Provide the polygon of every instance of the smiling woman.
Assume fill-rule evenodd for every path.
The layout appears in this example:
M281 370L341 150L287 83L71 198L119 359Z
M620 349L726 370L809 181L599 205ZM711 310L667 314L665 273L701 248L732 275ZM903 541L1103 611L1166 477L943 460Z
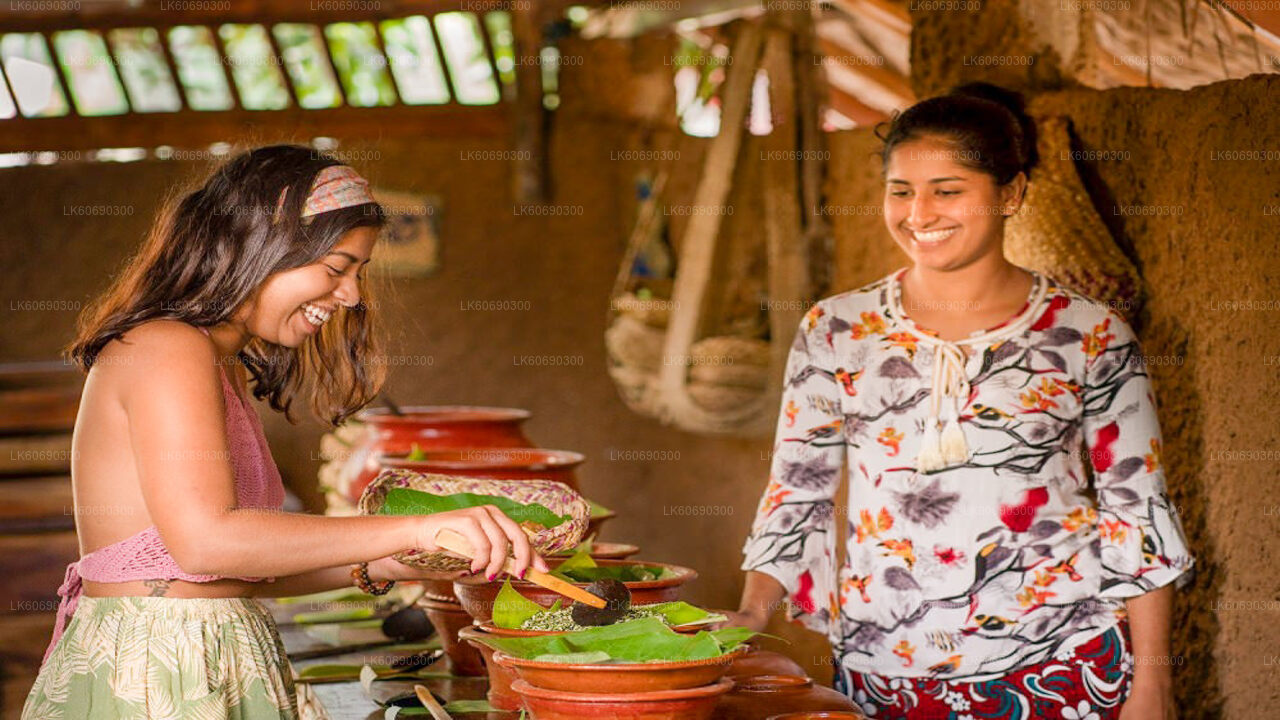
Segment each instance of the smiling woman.
M759 630L785 595L793 618L829 636L835 653L836 685L872 715L920 720L957 715L1023 720L1035 717L1071 717L1081 707L1099 720L1165 718L1171 708L1171 674L1145 659L1168 654L1172 583L1185 579L1193 560L1165 485L1154 399L1135 333L1116 312L1038 272L1015 266L1004 257L1005 219L1019 210L1032 171L1031 128L1015 96L991 86L970 86L918 103L894 118L884 136L885 223L912 265L859 289L819 301L803 318L792 346L769 479L744 550L748 578L735 621ZM834 507L843 474L848 476L848 508ZM849 519L843 553L837 552L837 518Z
M72 442L75 505L117 509L110 514L76 514L81 559L67 567L54 635L23 712L23 718L197 717L296 718L298 710L288 662L271 616L252 597L303 594L350 584L379 595L396 579L424 577L391 558L399 552L437 550L435 535L446 528L462 534L476 551L470 570L494 575L514 552L513 571L545 566L518 525L491 505L421 516L321 517L281 512L285 491L247 391L287 414L297 396L307 396L313 413L327 423L338 423L371 401L383 382L369 305L363 296L360 271L369 261L384 216L363 178L351 168L303 146L262 147L236 156L161 214L149 238L119 280L85 316L70 355L88 372Z

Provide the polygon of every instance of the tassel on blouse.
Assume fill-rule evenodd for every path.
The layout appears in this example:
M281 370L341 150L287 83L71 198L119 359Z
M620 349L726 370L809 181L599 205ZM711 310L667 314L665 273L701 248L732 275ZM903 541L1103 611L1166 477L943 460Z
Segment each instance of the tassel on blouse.
M936 347L934 359L934 372L931 393L931 412L926 424L916 462L916 469L921 472L934 472L969 461L969 448L959 416L959 407L962 401L968 404L969 386L964 365L966 359L961 349L952 343L940 342ZM945 423L940 418L945 406Z
M942 469L947 464L944 457L936 419L931 417L927 422L916 463L917 469L922 472L932 472Z
M948 416L940 439L941 454L946 466L962 464L969 460L969 451L964 432L959 420L955 404L948 406Z

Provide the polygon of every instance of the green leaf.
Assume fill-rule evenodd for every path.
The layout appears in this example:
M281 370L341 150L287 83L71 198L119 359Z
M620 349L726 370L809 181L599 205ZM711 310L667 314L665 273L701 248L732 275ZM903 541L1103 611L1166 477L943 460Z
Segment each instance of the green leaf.
M417 443L413 443L411 447L411 451L406 455L404 459L410 461L423 461L427 460L428 456Z
M348 604L358 602L368 602L372 604L377 602L378 597L364 593L354 588L349 587L298 596L278 598L273 599L277 604L296 604L305 603L317 605L331 603L339 603Z
M547 610L547 609L522 595L511 586L510 579L506 578L495 599L492 616L494 625L499 628L518 629L526 619Z
M471 713L478 713L499 712L498 708L494 708L487 700L454 700L442 706L447 712L460 714Z
M437 495L407 488L394 488L388 491L385 501L378 514L386 515L424 515L485 505L493 505L516 522L532 521L548 528L556 527L570 519L568 515L557 515L544 506L532 503L522 504L505 497L465 493L446 495Z
M619 565L597 566L589 556L579 553L560 565L553 574L577 582L590 582L607 578L616 579L623 582L638 582L659 580L675 575L666 568L657 566L629 565ZM574 566L569 564L581 556L591 565L585 565L580 562Z
M717 630L710 631L710 635L716 640L724 652L729 652L736 648L758 634L749 628L741 627L728 627Z
M589 518L594 518L614 512L612 510L592 500L587 500L590 512Z
M364 607L360 608L296 613L293 617L293 621L298 624L308 624L340 622L350 620L361 620L373 617L375 611L373 607Z
M591 662L601 662L606 659L621 662L681 661L717 657L723 654L725 642L732 642L734 647L741 642L736 635L725 635L723 640L711 633L704 631L691 636L674 632L660 618L652 616L616 624L556 635L516 638L490 636L476 639L505 653L522 658L549 660L553 656L572 655L579 658L582 653L604 653Z
M723 621L727 618L723 615L711 612L682 601L668 602L644 606L645 609L657 612L663 615L671 626L702 624L707 624Z
M531 659L538 661L563 663L567 664L584 663L601 663L612 659L608 652L596 650L594 651L585 651L573 653L555 654L546 654L537 656Z
M580 580L580 578L574 577L574 572L579 570L596 568L597 564L589 554L579 550L553 570L551 574L565 580Z

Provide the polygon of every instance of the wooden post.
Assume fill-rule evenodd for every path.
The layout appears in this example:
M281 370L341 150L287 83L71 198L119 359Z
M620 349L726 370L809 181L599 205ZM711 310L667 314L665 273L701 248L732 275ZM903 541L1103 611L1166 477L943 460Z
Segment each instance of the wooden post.
M663 411L668 422L705 429L716 424L731 429L760 414L758 408L743 408L742 417L714 416L698 407L687 393L689 352L704 324L704 307L716 252L716 243L722 218L718 212L695 213L689 220L680 248L677 274L672 292L673 310L665 339L659 382ZM724 205L730 191L744 131L744 126L761 49L763 32L759 22L743 22L731 49L731 64L720 93L722 108L720 131L712 141L705 157L702 175L694 197L694 207L713 208Z
M516 203L541 203L547 200L546 151L547 115L543 103L540 62L526 62L526 54L532 53L535 58L539 56L543 41L541 26L541 3L516 3L511 11L516 61L516 96L514 106L514 144L517 151L513 164L513 196Z

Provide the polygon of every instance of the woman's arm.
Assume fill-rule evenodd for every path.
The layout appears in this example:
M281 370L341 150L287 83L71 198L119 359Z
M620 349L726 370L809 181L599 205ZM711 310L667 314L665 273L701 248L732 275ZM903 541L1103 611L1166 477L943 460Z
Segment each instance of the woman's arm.
M497 576L510 548L514 550L517 571L537 560L522 528L491 506L425 516L331 517L238 507L232 464L225 429L224 403L215 348L200 331L178 322L155 322L128 332L129 343L111 343L109 349L123 357L110 359L102 368L111 372L129 424L129 436L145 505L167 548L184 572L234 577L293 576L384 557L412 548L436 551L435 534L447 526L463 534L480 553L471 568Z
M738 611L722 611L729 619L724 625L739 626L762 632L786 595L786 590L780 582L768 574L757 571L747 571L745 584Z
M1172 611L1173 586L1167 585L1156 590L1128 599L1126 603L1129 617L1134 663L1133 679L1129 698L1122 707L1121 720L1163 720L1174 717L1172 698L1172 668L1174 661L1171 655L1170 630Z
M290 597L354 586L348 564L299 574L280 577L271 582L256 583L253 589L256 597ZM469 574L464 571L440 572L420 570L403 564L390 557L369 561L368 570L370 579L375 582L390 580L419 580L435 578L451 578Z
M763 627L785 596L789 599L789 615L810 629L824 633L832 613L831 603L837 596L837 526L833 503L841 482L846 450L840 389L832 342L831 318L821 304L813 307L800 322L784 372L784 384L768 482L757 507L750 534L744 543L744 560L740 568L748 573L739 611L729 617Z

